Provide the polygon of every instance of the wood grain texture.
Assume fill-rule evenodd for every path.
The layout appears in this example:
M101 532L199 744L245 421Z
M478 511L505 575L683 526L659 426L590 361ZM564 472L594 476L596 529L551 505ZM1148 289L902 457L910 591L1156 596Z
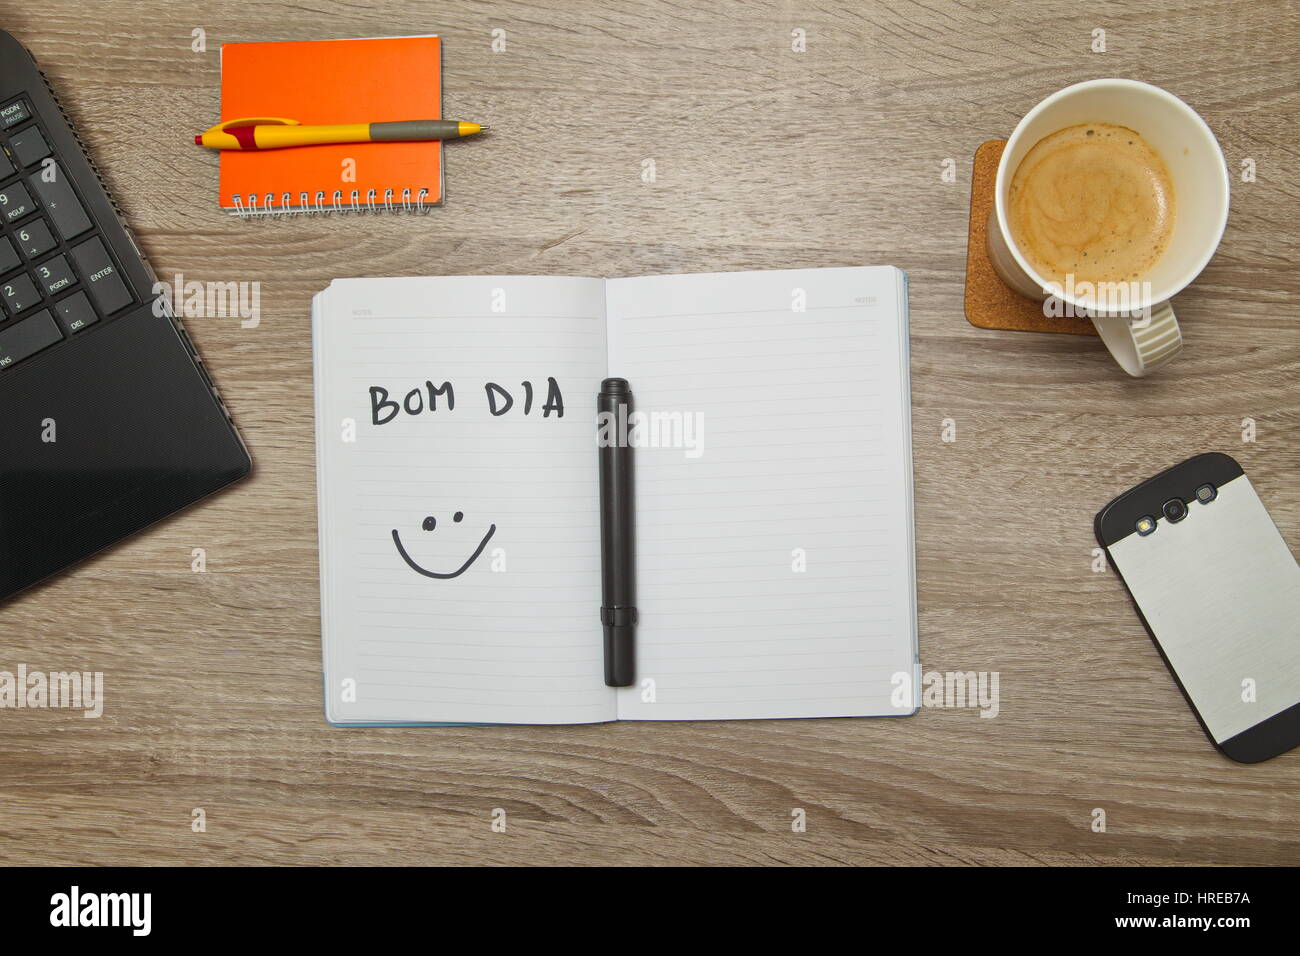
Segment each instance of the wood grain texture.
M1223 449L1241 460L1293 550L1300 546L1300 325L1298 318L1296 4L1191 0L1011 5L943 2L475 2L298 3L0 0L0 22L37 54L162 276L262 282L261 326L198 318L188 325L251 447L257 470L249 481L0 608L0 668L103 670L109 701L99 721L64 711L0 711L0 861L83 863L1292 863L1300 862L1300 754L1247 768L1222 759L1206 741L1111 571L1093 572L1092 514L1115 494L1196 451ZM909 272L921 648L925 669L1000 671L1001 714L928 709L909 719L342 731L324 725L321 704L309 317L310 296L338 276L515 273L607 275L893 263ZM1107 74L1155 81L1195 105L1219 136L1234 176L1231 220L1219 255L1178 302L1185 354L1149 381L1128 380L1093 338L977 330L961 314L971 156L982 141L1003 136L1038 99L1071 82ZM217 115L221 42L427 33L446 37L446 115L492 123L493 135L448 147L448 204L426 218L377 216L239 223L216 210L216 159L186 142ZM208 573L190 573L191 548L207 549ZM1107 53L1089 52L1094 27L1107 30ZM807 833L791 833L792 808L807 810ZM193 28L206 29L208 52L190 51ZM1240 181L1242 159L1256 160L1258 182ZM191 832L191 810L206 810L207 833ZM790 51L791 30L807 31L807 52ZM1107 833L1089 830L1096 807L1107 810ZM507 832L491 832L492 809L507 811ZM507 30L507 51L491 52L492 29ZM942 419L957 422L957 442L940 441ZM641 182L642 159L656 160L657 182ZM939 179L947 157L958 161L957 183ZM1245 417L1258 423L1257 442L1241 442Z

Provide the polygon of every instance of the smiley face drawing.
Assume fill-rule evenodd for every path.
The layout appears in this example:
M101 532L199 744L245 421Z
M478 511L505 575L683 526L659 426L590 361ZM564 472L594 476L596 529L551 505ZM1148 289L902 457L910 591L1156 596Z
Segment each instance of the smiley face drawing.
M392 537L397 550L407 565L420 574L435 579L451 579L463 574L481 555L496 529L495 524L491 524L477 547L464 563L456 570L448 572L437 572L426 569L413 560L404 547L397 529L392 529ZM428 515L422 523L422 529L427 532L433 532L437 526L436 518ZM463 512L457 511L452 518L457 524L464 519Z

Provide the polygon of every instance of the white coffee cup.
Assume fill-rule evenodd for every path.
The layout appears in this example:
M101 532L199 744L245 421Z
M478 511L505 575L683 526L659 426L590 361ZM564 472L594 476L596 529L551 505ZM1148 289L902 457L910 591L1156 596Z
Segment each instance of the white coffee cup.
M1197 277L1215 253L1227 223L1230 190L1227 166L1217 140L1203 119L1178 97L1155 86L1134 80L1108 78L1082 82L1061 90L1039 103L1020 121L1007 142L997 170L995 201L988 225L988 253L996 272L1009 287L1027 297L1046 300L1076 315L1088 314L1109 350L1128 374L1141 377L1172 360L1182 348L1182 335L1169 300ZM1087 284L1059 286L1038 273L1017 248L1008 225L1008 197L1012 178L1022 159L1041 139L1059 130L1088 122L1108 123L1136 130L1164 161L1174 188L1174 225L1169 246L1130 296L1100 296Z

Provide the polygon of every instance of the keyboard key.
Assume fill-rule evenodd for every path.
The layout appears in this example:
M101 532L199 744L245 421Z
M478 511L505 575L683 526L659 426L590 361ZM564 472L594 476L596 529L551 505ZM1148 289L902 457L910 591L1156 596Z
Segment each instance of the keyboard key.
M20 250L29 258L37 257L54 248L57 244L43 219L35 219L15 229L13 234L18 241Z
M30 276L24 273L16 276L0 284L0 293L12 313L16 314L40 302L40 295Z
M91 325L99 320L99 316L88 300L85 292L78 292L65 298L55 304L55 311L58 318L65 331L71 334Z
M25 102L20 100L0 108L0 128L9 129L30 118L31 114Z
M64 240L70 240L89 229L91 223L61 166L54 164L31 176L27 179L53 221L56 229ZM48 177L52 172L53 178Z
M99 317L83 292L78 292L59 301L55 306L55 311L60 323L66 332L72 334L98 321Z
M13 222L34 211L35 207L33 200L21 183L15 183L0 191L0 218L7 222Z
M31 166L50 155L51 150L37 127L31 127L12 136L10 140L10 148L15 157L22 166Z
M0 235L0 275L11 270L20 264L20 260L10 240Z
M0 149L0 180L7 178L16 171L14 166L5 153Z
M76 284L76 279L65 256L60 255L39 265L33 270L47 295L53 295Z
M62 336L57 325L47 309L46 309L0 331L0 370L6 369L10 366L61 340Z
M71 253L79 271L86 283L92 298L102 313L107 316L121 309L133 301L133 297L117 271L103 244L97 237L89 240L74 248Z

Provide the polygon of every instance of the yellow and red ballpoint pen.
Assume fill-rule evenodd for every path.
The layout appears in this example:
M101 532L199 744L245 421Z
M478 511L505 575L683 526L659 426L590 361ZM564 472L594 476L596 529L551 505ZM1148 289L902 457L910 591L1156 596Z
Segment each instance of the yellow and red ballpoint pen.
M343 143L434 141L475 135L489 128L473 123L445 120L424 120L326 125L302 125L297 120L282 118L242 118L219 123L194 138L195 144L218 150L256 150Z

